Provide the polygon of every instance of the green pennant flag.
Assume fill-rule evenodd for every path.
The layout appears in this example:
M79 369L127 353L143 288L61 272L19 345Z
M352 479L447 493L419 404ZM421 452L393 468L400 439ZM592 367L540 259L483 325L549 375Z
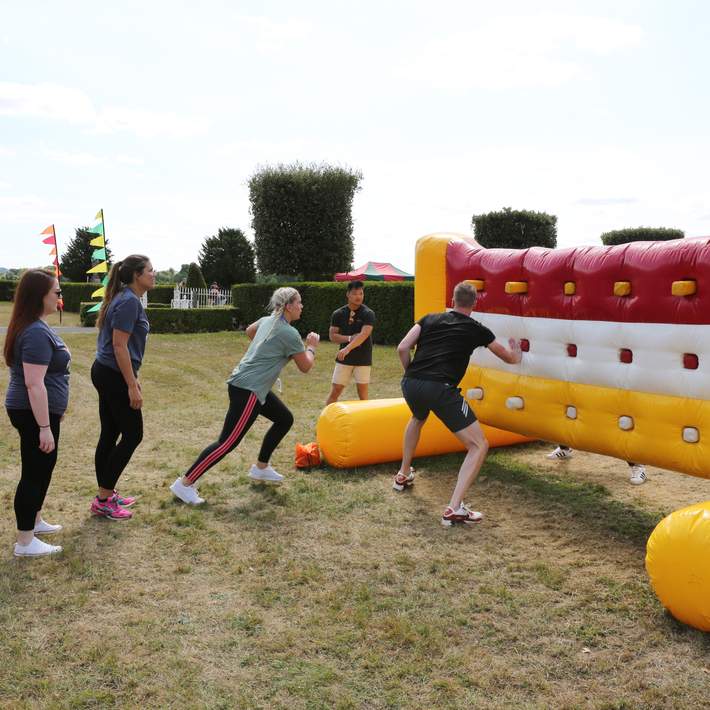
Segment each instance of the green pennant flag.
M100 224L95 225L87 230L88 233L90 233L104 236L104 228L103 223L98 223Z
M109 274L107 273L104 277L101 282L103 286L107 286L108 284L109 278Z
M106 252L105 248L99 248L101 249L96 249L92 252L91 259L94 260L106 260Z
M99 311L102 304L100 303L98 303L96 304L87 310L87 313L91 313Z

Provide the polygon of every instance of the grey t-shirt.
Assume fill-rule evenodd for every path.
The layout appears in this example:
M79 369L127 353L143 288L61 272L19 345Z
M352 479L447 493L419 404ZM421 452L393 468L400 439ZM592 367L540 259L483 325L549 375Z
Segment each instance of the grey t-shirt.
M126 287L117 294L108 306L102 327L98 334L96 357L98 362L115 370L120 371L113 348L113 334L114 328L130 334L127 346L133 369L137 372L141 365L145 350L149 329L149 323L139 298L130 288Z
M49 412L60 416L67 410L69 395L69 373L71 354L62 340L43 320L37 320L21 331L15 341L13 352L13 364L10 369L10 378L5 401L6 408L27 410L31 409L28 393L24 377L23 363L47 366L44 382L47 391Z
M254 392L262 405L268 393L291 356L303 352L305 348L298 331L281 316L271 316L259 319L257 332L247 351L228 379L228 383L237 387Z

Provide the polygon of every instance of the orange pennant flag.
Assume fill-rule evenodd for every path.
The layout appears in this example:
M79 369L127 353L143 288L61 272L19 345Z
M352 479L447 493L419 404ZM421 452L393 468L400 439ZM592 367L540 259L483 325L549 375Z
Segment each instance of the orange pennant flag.
M56 247L57 246L53 246L49 253L50 256L53 256L57 254Z
M54 234L54 225L50 225L41 232L41 234Z

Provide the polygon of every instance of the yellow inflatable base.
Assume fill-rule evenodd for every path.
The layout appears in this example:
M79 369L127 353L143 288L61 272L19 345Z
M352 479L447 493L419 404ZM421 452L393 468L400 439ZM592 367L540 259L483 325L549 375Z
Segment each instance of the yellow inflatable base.
M710 500L674 512L661 521L651 535L647 543L646 566L654 591L665 608L679 621L704 631L710 631Z
M411 416L410 410L402 398L377 400L337 402L326 407L320 415L317 425L317 439L320 450L328 464L338 468L348 468L400 460L402 453L402 440L405 427ZM463 451L464 447L436 416L431 415L423 428L419 444L415 456L428 456ZM491 447L505 446L535 440L530 438L488 426L481 425Z

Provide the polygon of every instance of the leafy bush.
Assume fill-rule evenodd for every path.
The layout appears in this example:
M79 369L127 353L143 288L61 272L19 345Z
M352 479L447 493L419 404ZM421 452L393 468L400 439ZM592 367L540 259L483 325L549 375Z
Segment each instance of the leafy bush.
M259 271L265 274L287 274L291 280L301 273L306 281L329 279L337 272L350 270L352 264L353 244L352 200L362 178L362 173L325 165L303 165L297 164L262 168L249 179L249 188L257 259Z
M241 325L245 326L268 314L266 309L273 291L280 286L287 285L295 287L301 295L304 305L302 317L294 325L303 336L310 331L318 332L323 339L327 338L332 311L346 304L346 284L331 282L299 282L287 284L238 284L232 287L233 302L242 315ZM397 344L414 323L414 282L365 282L365 304L376 312L376 322L373 334L373 342L383 344Z
M156 308L149 305L146 312L150 325L150 333L185 333L212 332L228 330L235 330L240 320L240 315L238 309L232 308L174 309L161 305ZM89 313L88 309L95 304L94 302L81 303L80 318L82 325L92 328L96 322L96 313Z
M684 238L685 234L681 229L664 228L638 227L636 228L628 228L606 232L600 236L602 243L607 246L618 245L638 241L664 241Z
M186 282L186 288L191 289L203 289L207 287L204 277L200 268L197 264L193 262L189 266Z
M15 289L18 283L18 282L14 280L0 279L0 301L11 301L13 297Z
M206 238L201 247L199 254L199 263L206 282L210 283L217 282L221 287L226 288L235 283L254 283L256 274L254 260L254 248L240 229L220 228L217 235Z
M483 246L487 248L499 248L522 249L534 246L554 248L557 242L557 217L541 212L505 208L501 211L472 216L472 223L475 239Z

